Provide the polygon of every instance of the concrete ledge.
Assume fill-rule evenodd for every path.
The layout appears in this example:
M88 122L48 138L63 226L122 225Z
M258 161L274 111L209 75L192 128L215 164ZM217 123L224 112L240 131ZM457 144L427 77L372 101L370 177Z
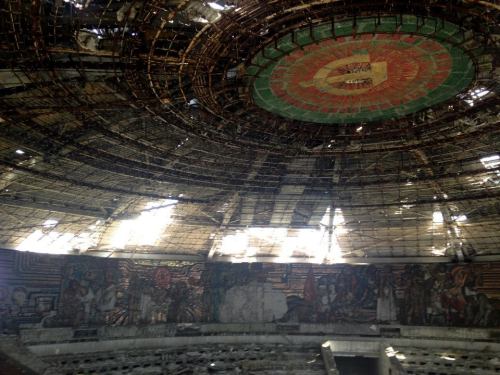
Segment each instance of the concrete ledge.
M332 324L266 323L200 324L194 323L192 324L166 324L142 326L136 326L61 328L25 328L20 331L21 341L25 344L36 344L85 341L96 341L135 338L188 337L199 336L238 335L246 334L251 335L283 335L288 336L307 335L324 337L329 336L406 338L421 338L475 341L497 341L500 336L500 329L485 329L454 327L407 326L395 325L359 324Z
M21 342L37 355L42 356L105 351L173 347L213 344L247 344L251 343L268 344L303 345L311 344L319 345L327 343L335 353L354 354L377 357L380 349L389 346L430 348L438 348L500 352L500 344L495 336L499 334L500 330L445 327L423 327L392 325L342 324L257 324L171 324L144 326L69 328L26 329L21 331Z
M172 337L105 340L94 342L82 342L47 344L31 345L27 348L37 356L48 356L69 354L103 352L112 351L183 347L196 345L219 344L227 344L231 345L246 344L322 345L328 343L332 351L338 355L356 355L372 357L378 357L381 348L390 346L435 349L500 352L500 343L434 339L379 338L371 337L342 337L305 335L233 335L223 336Z

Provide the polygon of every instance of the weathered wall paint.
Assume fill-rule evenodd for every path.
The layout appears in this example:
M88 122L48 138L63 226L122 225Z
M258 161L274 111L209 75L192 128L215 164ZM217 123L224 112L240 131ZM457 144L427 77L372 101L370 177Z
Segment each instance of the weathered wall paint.
M0 250L0 329L5 332L16 331L21 325L54 326L120 325L171 322L309 322L316 323L339 322L394 322L413 325L499 326L500 322L500 263L460 265L399 265L383 266L251 264L177 263L157 267L141 265L128 260L117 260L79 256L55 256Z

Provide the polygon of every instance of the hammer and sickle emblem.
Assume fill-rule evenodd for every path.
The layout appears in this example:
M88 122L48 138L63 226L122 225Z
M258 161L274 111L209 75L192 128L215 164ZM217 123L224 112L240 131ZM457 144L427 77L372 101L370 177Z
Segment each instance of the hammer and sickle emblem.
M319 91L341 96L345 96L358 95L366 92L387 80L387 62L370 62L370 58L369 54L357 54L352 56L332 61L321 68L310 81L304 81L299 84L305 88L312 87L316 87ZM356 69L351 72L340 75L330 75L336 70L342 67L355 64L362 64L366 68ZM350 84L364 82L369 80L371 83L370 87L356 88L351 89L334 86L341 83Z

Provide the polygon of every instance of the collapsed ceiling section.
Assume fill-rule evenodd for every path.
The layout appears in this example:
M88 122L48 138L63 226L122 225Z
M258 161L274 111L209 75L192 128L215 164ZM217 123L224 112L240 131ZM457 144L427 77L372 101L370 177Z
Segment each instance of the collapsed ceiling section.
M81 0L28 1L6 0L2 5L0 52L0 246L41 252L83 252L96 255L170 259L206 258L225 261L334 262L405 258L449 260L499 254L500 232L500 144L498 120L498 45L500 38L498 6L490 2L450 1L244 1L159 0L151 1Z

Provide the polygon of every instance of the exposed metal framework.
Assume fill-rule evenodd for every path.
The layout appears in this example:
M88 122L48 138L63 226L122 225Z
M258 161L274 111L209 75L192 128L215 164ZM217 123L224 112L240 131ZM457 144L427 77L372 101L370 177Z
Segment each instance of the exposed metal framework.
M269 260L335 261L327 257L334 246L351 262L394 257L439 257L463 261L478 255L499 255L500 234L500 161L495 161L500 149L498 107L498 44L500 40L498 6L491 2L453 1L371 1L227 0L215 10L202 0L121 1L117 0L28 1L6 0L1 4L0 39L0 246L16 248L34 231L96 235L87 253L127 253L156 259L173 254L235 261ZM253 78L246 73L253 57L282 36L322 24L334 25L341 20L352 22L354 36L359 19L374 20L389 16L402 23L402 13L416 16L422 25L431 17L459 25L461 42L456 46L465 50L475 64L476 77L467 91L431 108L400 118L360 124L314 124L282 118L255 106L250 90ZM150 201L177 200L169 225L155 244L114 250L111 238L123 220L136 218ZM314 244L306 251L301 245L284 257L284 242L322 236L329 249L320 257ZM245 249L234 242L244 236ZM49 219L58 221L55 227L44 224Z

